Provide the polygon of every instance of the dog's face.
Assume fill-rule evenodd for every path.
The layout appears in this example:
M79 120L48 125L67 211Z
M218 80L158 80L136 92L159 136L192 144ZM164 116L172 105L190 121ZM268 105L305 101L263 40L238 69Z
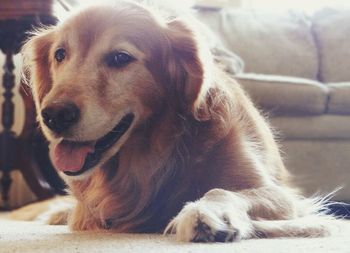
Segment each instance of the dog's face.
M98 167L116 154L132 133L134 129L147 120L158 111L168 105L171 99L181 100L185 108L192 111L199 96L203 81L203 69L193 35L183 23L176 21L160 24L149 11L137 5L121 2L119 6L103 6L90 8L73 16L58 26L40 33L27 42L23 50L33 86L33 93L40 125L46 137L51 143L50 150L51 158L56 169L69 176L87 175L94 168Z

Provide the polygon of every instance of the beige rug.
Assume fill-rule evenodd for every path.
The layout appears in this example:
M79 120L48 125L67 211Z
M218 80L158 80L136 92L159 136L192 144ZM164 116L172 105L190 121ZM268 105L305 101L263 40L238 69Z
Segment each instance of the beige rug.
M204 244L184 243L176 242L173 236L130 234L94 233L73 233L68 230L66 226L51 226L33 222L25 222L4 220L0 220L0 253L23 253L32 252L39 253L43 252L48 253L52 252L63 253L87 253L100 252L106 253L110 252L147 253L179 253L183 252L190 253L210 253L221 252L244 253L305 253L319 253L323 252L332 253L350 253L350 221L341 221L339 234L330 237L322 238L290 239L263 239L242 241L237 243L220 243Z

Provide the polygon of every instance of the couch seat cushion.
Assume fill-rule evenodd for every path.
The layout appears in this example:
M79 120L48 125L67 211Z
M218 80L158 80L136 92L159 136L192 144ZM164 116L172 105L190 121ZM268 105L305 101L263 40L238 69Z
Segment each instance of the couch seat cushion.
M316 41L319 48L320 64L320 72L319 76L320 80L326 83L331 82L339 82L350 81L350 52L349 48L350 38L350 9L337 10L337 9L326 8L315 13L313 17L313 29Z
M330 91L330 95L327 112L331 114L350 114L350 82L346 82L342 83L332 83L328 84L329 89Z
M318 59L317 48L311 32L311 21L301 12L291 11L278 14L268 12L247 10L223 9L219 11L200 11L197 15L202 22L210 26L217 36L222 39L224 44L243 59L245 66L245 72L249 72L291 76L306 78L316 80L318 71Z
M277 131L277 135L281 136L283 140L284 139L337 139L341 140L350 139L350 117L343 115L333 115L323 114L325 115L311 116L286 116L272 117L270 121L272 125Z
M274 114L287 114L291 115L296 114L322 114L326 111L326 107L328 96L328 87L316 81L307 79L269 75L251 74L244 73L234 76L237 80L257 104L261 106L262 108L271 112Z

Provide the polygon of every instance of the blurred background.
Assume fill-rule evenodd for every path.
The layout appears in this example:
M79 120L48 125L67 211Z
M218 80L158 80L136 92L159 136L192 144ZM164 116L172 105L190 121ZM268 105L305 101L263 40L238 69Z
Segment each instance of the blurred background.
M217 62L239 81L260 109L266 113L276 131L287 166L295 176L295 182L308 195L319 193L325 194L341 187L333 199L341 201L350 202L350 52L350 0L217 0L177 1L160 1L164 7L171 6L179 10L190 9L211 31L206 34L210 38L212 51ZM57 176L47 157L47 144L40 134L35 121L35 113L29 90L25 91L21 86L21 57L17 52L26 36L26 32L41 23L52 24L57 22L56 17L63 17L73 8L83 4L99 1L57 0L0 0L0 46L2 51L0 55L0 74L1 78L0 114L2 118L0 141L0 206L5 209L16 207L63 192L64 184Z

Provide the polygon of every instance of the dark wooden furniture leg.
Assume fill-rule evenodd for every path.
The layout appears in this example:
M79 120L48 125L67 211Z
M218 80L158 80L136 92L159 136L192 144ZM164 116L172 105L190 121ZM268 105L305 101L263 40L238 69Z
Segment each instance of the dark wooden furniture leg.
M16 140L15 135L11 130L14 120L14 105L12 101L13 94L12 90L15 84L14 80L15 78L13 72L14 68L13 59L13 52L10 50L5 51L6 57L4 68L3 83L4 90L5 90L3 95L5 99L2 105L2 120L3 130L0 135L1 151L1 162L2 170L3 174L1 179L3 207L5 209L9 208L9 192L12 181L10 174L11 170L13 170L14 162L14 157L16 144Z

